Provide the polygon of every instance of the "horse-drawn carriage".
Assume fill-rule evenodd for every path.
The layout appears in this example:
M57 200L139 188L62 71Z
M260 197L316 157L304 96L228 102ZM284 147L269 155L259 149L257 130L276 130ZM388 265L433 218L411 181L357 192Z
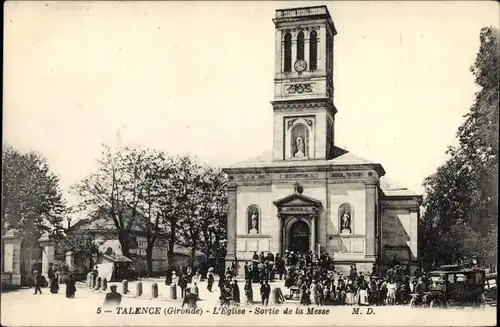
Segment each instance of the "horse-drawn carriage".
M492 306L496 306L497 298L497 273L490 273L485 275L485 302L490 305Z
M461 306L467 305L480 306L484 305L485 301L485 270L478 268L463 268L457 265L449 265L445 266L441 266L439 270L430 272L429 274L430 280L429 291L422 294L413 294L410 304L414 306L445 307L456 305Z

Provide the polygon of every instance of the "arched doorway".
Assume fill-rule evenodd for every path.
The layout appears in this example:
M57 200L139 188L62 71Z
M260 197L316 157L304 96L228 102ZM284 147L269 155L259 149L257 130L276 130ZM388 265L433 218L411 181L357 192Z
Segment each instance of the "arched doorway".
M294 222L290 229L290 232L288 248L292 251L299 253L305 253L309 251L309 242L310 232L309 227L307 223L301 220Z

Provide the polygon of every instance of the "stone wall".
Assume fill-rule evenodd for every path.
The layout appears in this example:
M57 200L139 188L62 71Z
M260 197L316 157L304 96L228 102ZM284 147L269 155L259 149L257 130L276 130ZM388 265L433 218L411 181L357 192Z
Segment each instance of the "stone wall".
M396 201L384 201L381 213L382 217L381 245L382 257L384 261L391 261L396 255L396 259L400 261L415 261L418 257L418 214L416 206L412 207L411 205L404 206Z

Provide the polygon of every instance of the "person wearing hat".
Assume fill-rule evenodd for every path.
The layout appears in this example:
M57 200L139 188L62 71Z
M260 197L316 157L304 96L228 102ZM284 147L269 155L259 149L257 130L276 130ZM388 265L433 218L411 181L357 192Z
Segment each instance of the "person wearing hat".
M196 309L197 308L197 304L198 296L190 291L192 290L190 289L189 288L185 290L185 294L183 298L182 309L187 303L188 308Z
M104 304L106 306L116 306L120 305L122 297L122 295L117 292L117 287L116 285L112 285L108 288L110 288L110 292L109 292L105 295Z
M66 283L66 298L74 298L76 290L75 281L73 273L70 273L65 283Z
M38 270L34 270L33 274L34 272L35 291L34 295L38 294L42 294L41 287L40 289L42 282L42 277Z

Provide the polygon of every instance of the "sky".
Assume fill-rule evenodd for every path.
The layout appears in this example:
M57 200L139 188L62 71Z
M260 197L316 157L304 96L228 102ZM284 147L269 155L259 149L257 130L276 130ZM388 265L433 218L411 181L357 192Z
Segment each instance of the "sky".
M172 154L193 154L203 162L222 167L254 157L272 149L274 53L274 25L272 21L276 9L314 5L327 5L336 27L334 70L335 104L338 110L335 125L335 144L361 157L381 163L390 179L419 192L423 192L422 181L446 160L445 149L456 142L455 133L472 104L477 87L469 70L478 50L480 28L491 25L498 27L498 3L485 1L401 2L336 1L240 2L34 2L5 2L3 133L4 142L22 151L36 150L46 157L52 171L60 177L61 186L70 204L79 200L67 193L70 187L95 170L102 143L113 145L117 142L162 150Z

